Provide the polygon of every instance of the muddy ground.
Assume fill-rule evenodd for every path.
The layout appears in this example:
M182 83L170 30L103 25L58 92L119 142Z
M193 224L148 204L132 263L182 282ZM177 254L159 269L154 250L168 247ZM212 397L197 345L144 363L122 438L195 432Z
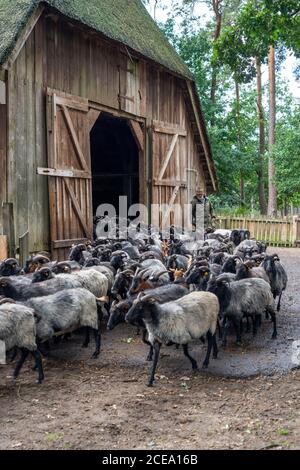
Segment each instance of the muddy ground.
M190 365L180 352L172 348L163 348L155 387L150 389L146 387L149 365L145 360L147 350L133 328L124 325L111 332L103 332L102 354L96 362L90 359L92 348L85 350L80 348L82 337L75 334L68 343L61 343L53 349L50 358L45 361L46 380L42 386L35 384L35 375L30 368L32 364L28 361L18 381L14 382L11 376L11 366L0 366L0 449L208 449L300 449L300 294L298 289L300 273L300 249L277 249L289 274L289 287L284 296L282 311L278 317L278 340L271 340L272 325L265 321L254 341L250 333L243 336L243 348L235 347L233 335L226 350L220 349L219 359L211 361L208 371L191 372ZM193 348L193 354L200 363L204 356L204 346L196 344Z

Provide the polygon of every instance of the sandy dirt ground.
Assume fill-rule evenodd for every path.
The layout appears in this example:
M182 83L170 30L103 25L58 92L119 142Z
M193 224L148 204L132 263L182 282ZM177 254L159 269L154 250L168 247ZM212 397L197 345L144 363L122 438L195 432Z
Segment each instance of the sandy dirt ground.
M277 249L289 275L289 287L284 296L282 310L278 317L278 340L271 340L272 326L265 320L254 341L251 334L244 334L242 348L234 345L234 336L230 336L227 350L220 349L219 360L212 360L208 371L192 372L189 364L181 351L174 348L162 348L155 388L149 389L146 385L150 365L145 360L147 349L131 326L121 325L112 332L103 331L102 353L97 361L90 360L94 345L87 350L81 349L82 335L75 335L67 342L54 346L50 357L44 361L46 380L42 386L36 385L31 360L26 364L18 380L14 382L11 376L12 365L0 366L0 449L145 449L149 450L186 449L300 449L300 294L298 289L300 273L300 249ZM196 344L191 351L200 364L203 359L206 348L202 345Z

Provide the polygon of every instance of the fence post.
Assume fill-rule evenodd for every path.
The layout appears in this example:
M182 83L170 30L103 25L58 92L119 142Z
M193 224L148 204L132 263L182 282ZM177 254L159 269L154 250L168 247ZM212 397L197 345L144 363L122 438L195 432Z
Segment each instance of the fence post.
M298 232L298 218L297 216L293 216L292 231L292 240L293 246L297 246L297 242Z
M3 231L3 235L7 236L8 248L8 256L12 258L16 257L15 256L16 251L15 246L15 238L14 219L13 204L11 203L3 203L2 206L2 211Z
M19 238L19 263L21 267L24 267L27 259L28 259L29 255L29 232L27 231L26 233Z

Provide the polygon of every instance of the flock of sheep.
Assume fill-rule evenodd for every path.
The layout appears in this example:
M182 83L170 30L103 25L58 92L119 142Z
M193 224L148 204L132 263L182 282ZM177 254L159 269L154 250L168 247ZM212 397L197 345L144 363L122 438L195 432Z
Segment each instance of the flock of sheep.
M94 334L96 347L92 357L97 358L100 353L101 339L100 324L108 318L107 329L111 330L124 321L136 326L143 336L143 340L150 348L147 360L153 363L148 386L153 386L161 345L182 347L184 354L190 361L193 369L198 369L197 361L189 354L189 343L199 340L207 344L207 352L202 367L208 367L211 353L215 359L218 354L218 339L225 347L229 329L234 328L238 345L244 329L248 332L252 326L253 336L264 319L273 323L272 338L277 337L275 300L278 296L277 311L280 310L281 296L287 285L287 274L277 255L266 255L266 244L251 239L248 230L219 230L206 234L205 241L192 241L175 233L171 228L169 239L162 239L161 233L148 236L137 233L133 240L98 240L72 247L69 259L63 262L51 261L48 253L40 253L30 257L25 267L20 267L16 259L8 259L0 262L0 341L4 342L7 352L12 351L13 358L21 351L13 376L17 377L28 355L33 354L40 384L44 379L42 356L51 345L51 341L56 341L78 329L84 328L85 337L83 347L89 347L91 329Z

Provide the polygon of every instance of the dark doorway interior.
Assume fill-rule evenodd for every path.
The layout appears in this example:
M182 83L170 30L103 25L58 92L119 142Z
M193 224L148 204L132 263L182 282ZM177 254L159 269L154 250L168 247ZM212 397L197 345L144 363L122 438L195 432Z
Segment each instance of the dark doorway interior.
M101 204L111 204L115 207L118 215L119 196L127 196L128 202L128 206L139 202L139 151L126 119L120 119L105 113L101 113L91 132L91 151L92 167L93 189L93 210L95 215L98 206Z

